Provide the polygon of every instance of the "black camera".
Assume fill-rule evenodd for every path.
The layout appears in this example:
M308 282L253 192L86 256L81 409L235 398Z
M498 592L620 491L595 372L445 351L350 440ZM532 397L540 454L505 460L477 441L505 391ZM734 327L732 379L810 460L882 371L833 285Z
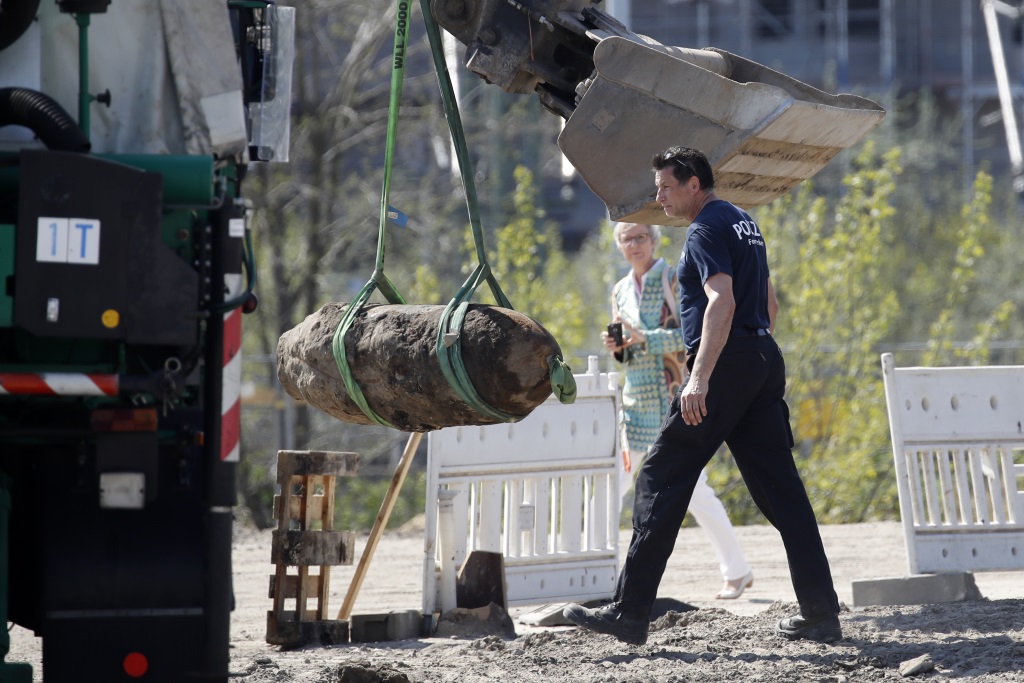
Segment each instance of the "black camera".
M615 342L617 346L623 346L623 327L621 322L615 322L609 324L607 327L607 333Z

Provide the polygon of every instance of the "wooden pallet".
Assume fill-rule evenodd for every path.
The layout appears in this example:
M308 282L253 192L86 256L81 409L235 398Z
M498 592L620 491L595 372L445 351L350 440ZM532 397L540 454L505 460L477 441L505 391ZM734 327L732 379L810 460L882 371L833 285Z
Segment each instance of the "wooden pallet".
M328 599L330 587L330 566L353 565L355 540L352 531L338 531L333 529L335 478L356 475L359 457L356 453L321 451L297 451L283 450L278 452L278 482L280 493L274 498L274 512L279 527L273 532L271 561L276 565L275 574L270 577L269 596L273 601L273 609L268 612L266 642L291 648L314 643L329 644L349 642L349 621L328 618ZM295 601L291 610L285 601Z

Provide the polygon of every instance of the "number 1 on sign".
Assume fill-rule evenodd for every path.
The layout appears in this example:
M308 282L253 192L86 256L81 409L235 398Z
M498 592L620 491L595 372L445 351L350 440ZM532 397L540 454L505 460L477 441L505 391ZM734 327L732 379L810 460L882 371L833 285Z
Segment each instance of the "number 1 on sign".
M37 237L36 258L37 262L67 262L68 226L68 218L39 217L37 223Z

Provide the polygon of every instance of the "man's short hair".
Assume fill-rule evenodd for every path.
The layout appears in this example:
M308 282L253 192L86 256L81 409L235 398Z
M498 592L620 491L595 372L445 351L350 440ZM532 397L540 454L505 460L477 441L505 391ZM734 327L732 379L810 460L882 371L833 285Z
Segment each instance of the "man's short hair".
M661 234L660 226L651 224L627 223L619 222L614 226L613 234L617 244L621 235L627 228L636 225L646 227L649 235L656 250L660 246Z
M694 148L675 146L664 150L654 155L652 165L655 170L660 170L671 167L673 171L673 175L681 184L696 175L702 189L709 190L714 189L714 177L711 165L704 153Z

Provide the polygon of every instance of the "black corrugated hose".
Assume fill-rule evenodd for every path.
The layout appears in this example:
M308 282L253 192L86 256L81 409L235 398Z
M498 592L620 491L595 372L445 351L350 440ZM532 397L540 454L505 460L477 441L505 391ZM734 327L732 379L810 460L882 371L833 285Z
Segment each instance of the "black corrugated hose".
M63 107L48 95L26 88L15 87L0 89L0 126L11 125L19 125L31 129L44 145L51 150L78 152L88 152L92 145L79 126Z

